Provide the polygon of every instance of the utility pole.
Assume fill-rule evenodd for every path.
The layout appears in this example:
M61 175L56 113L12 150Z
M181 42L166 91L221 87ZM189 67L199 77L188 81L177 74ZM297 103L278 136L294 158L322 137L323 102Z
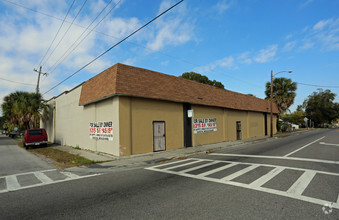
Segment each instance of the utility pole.
M47 73L43 73L41 72L42 70L42 66L40 66L39 71L35 69L32 71L38 72L38 78L37 82L36 93L39 93L39 89L40 77L41 74L45 76L47 76Z

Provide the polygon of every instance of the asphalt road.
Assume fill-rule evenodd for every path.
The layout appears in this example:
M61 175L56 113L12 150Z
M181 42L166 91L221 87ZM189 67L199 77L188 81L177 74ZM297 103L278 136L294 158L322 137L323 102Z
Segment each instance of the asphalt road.
M152 165L147 167L119 170L111 169L108 173L92 177L78 179L13 191L0 193L0 219L7 219L339 219L339 206L338 202L339 184L339 130L330 129L301 134L296 136L274 139L258 143L238 146L204 155L196 155L184 160Z

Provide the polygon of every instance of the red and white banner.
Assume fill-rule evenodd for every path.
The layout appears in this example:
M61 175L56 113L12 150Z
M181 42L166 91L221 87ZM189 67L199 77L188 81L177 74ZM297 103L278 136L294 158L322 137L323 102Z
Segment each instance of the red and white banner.
M194 119L193 122L193 130L194 134L198 133L202 133L211 132L217 131L217 127L216 118L208 118L206 119Z
M90 139L100 140L104 140L113 141L113 125L112 121L107 121L109 122L90 122Z

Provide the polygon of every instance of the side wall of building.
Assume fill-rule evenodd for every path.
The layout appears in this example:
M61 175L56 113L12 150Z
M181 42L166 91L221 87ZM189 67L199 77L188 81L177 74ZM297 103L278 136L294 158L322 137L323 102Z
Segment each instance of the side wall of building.
M124 97L120 96L120 103L119 112L120 118L120 137L121 155L124 156L134 154L139 154L153 152L153 122L165 122L166 150L181 148L183 147L183 105L180 103L169 102L165 101L148 99L131 97Z
M67 93L65 93L56 98L51 100L49 104L52 106L54 101L55 110L49 120L42 124L45 129L46 129L49 136L49 141L64 145L72 146L95 151L103 152L119 156L119 103L119 98L117 97L107 99L100 102L91 104L84 106L78 106L81 90L81 86L78 87ZM90 123L97 122L107 122L112 120L113 128L113 141L103 140L90 139Z

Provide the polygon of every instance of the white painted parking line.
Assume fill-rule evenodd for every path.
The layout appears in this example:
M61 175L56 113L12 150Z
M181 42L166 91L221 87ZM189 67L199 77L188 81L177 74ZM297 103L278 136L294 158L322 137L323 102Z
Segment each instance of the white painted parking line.
M339 144L334 144L330 143L320 142L319 144L323 145L334 146L339 146Z
M322 137L312 142L307 144L300 148L285 155L283 156L286 157L287 157L305 148L318 141L324 138L326 138L324 137L326 136Z
M255 169L256 168L260 166L258 165L252 165L236 172L225 177L220 180L225 181L229 181L238 177L250 171Z
M258 155L254 155L236 154L230 154L216 153L212 153L208 155L216 156L233 157L256 158L261 158L272 159L291 160L304 161L311 162L315 162L333 164L339 164L339 161L322 160L318 159L302 158L293 157L277 156Z
M34 172L34 175L43 183L47 183L45 184L51 183L54 181L51 179L43 173L41 172Z
M316 172L314 171L308 170L304 172L292 186L288 189L287 193L291 193L301 195L307 187L316 174Z
M17 179L15 175L9 175L11 176L6 176L5 180L6 178L6 181L7 189L11 190L15 190L19 188L20 188L20 184L19 184Z
M215 169L208 171L207 171L203 173L198 174L198 176L205 177L203 176L208 176L212 174L223 170L229 168L238 164L240 163L234 162L236 163L231 163Z
M273 178L285 169L286 168L279 167L277 167L275 168L266 174L254 181L255 182L250 183L250 186L255 187L253 188L259 187L263 185L267 182Z
M191 168L189 168L184 170L178 171L182 173L188 172L202 168L215 164L220 162L217 161L215 161L205 164L201 165Z

